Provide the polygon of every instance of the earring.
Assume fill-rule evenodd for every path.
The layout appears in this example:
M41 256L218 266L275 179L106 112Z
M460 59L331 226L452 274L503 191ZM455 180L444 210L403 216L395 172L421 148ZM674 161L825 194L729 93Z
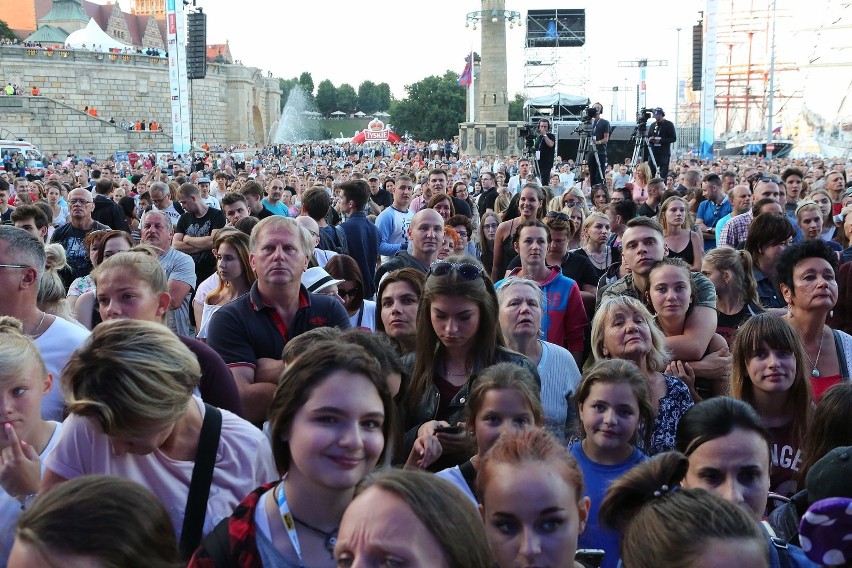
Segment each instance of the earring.
M602 349L602 353L605 357L609 357L609 353L608 349L604 348Z

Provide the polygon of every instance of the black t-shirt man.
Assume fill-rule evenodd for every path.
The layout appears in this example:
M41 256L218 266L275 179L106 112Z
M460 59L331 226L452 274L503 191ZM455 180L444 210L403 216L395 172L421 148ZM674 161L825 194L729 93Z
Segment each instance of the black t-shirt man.
M227 223L224 213L220 210L208 206L208 211L200 218L190 212L185 213L181 216L174 232L182 234L188 237L203 237L210 236L213 231L220 229ZM195 263L197 282L202 282L216 271L216 260L211 249L192 253L190 255Z
M550 130L550 125L549 121L544 119L539 121L539 135L537 139L536 150L536 155L539 171L539 177L543 180L549 180L553 166L555 155L555 135Z

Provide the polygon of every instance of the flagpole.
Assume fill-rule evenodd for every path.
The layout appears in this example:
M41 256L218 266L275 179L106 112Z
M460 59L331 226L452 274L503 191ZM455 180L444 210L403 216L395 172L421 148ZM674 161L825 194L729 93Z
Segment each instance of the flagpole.
M475 122L475 77L474 70L473 47L471 46L469 57L469 61L471 73L470 80L470 89L469 93L470 105L470 122Z

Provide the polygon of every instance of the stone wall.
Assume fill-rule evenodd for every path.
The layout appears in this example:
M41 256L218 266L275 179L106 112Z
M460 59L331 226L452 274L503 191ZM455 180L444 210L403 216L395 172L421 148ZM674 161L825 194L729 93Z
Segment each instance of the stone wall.
M19 106L7 100L3 106L3 136L12 135L30 140L45 152L65 152L69 149L91 151L104 155L119 150L154 149L171 150L171 135L128 132L107 122L113 117L116 122L155 121L171 132L171 107L168 79L168 59L134 54L110 54L73 50L47 50L5 46L0 48L0 81L19 85L27 93L33 85L38 86L43 97L21 97ZM191 122L194 143L255 145L267 142L280 114L280 91L277 79L263 76L260 70L239 65L208 64L207 78L190 82ZM99 118L88 117L83 111L86 106L97 108ZM89 131L102 134L103 140L93 137L86 147ZM135 146L134 143L156 144L156 148ZM76 140L69 135L86 135Z

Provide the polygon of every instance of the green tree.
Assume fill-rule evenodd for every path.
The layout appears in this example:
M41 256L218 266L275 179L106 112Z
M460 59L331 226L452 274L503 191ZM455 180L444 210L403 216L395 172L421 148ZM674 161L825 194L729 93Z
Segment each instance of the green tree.
M360 110L366 113L371 113L380 110L378 96L379 94L377 86L374 82L367 80L359 84L358 93L358 106Z
M524 120L523 111L526 99L520 94L516 94L513 100L509 101L508 120L513 121L520 121Z
M315 100L318 111L326 116L337 109L337 90L331 81L326 79L320 82L317 88Z
M17 36L12 31L4 20L0 20L0 40L18 40Z
M313 98L314 90L314 82L310 72L302 72L297 81L304 91L309 97L309 98Z
M350 113L356 110L358 105L358 97L354 87L347 83L342 83L337 90L337 105L340 110L347 113Z
M387 111L390 107L392 98L390 88L387 83L383 82L376 86L377 90L377 100L378 108L375 110Z
M282 92L280 106L282 113L287 101L289 97L291 91L298 83L298 78L294 78L290 79L283 79L279 78L279 86Z
M465 90L458 85L459 74L448 70L442 77L431 76L405 87L408 96L400 101L393 101L390 110L390 122L394 124L398 133L407 131L417 139L426 140L451 137L458 134L458 124L465 120Z

